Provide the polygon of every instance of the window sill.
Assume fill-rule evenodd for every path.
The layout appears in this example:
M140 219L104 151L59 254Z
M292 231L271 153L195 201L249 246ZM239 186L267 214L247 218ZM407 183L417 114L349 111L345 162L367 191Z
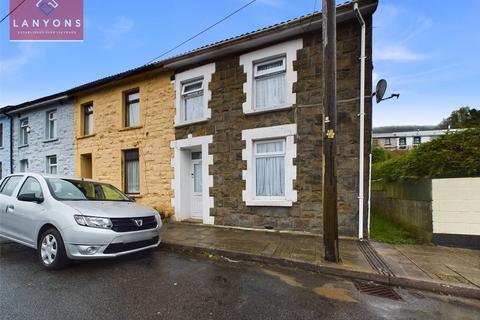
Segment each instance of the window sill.
M140 194L126 194L129 198L138 199L144 197Z
M95 132L94 134L85 135L77 137L77 140L85 139L96 136Z
M120 132L134 130L138 129L142 129L143 127L143 125L138 125L140 126L124 127L119 129L118 131Z
M27 143L26 145L24 145L18 146L18 149L25 148L29 146Z
M284 105L276 107L262 109L256 110L251 109L247 111L244 111L244 114L247 115L253 115L265 113L280 111L284 111L285 110L290 109L294 106L291 104L287 105Z
M273 207L292 207L293 203L293 201L287 200L282 200L278 199L280 200L246 200L246 206L254 206Z
M190 125L204 123L209 121L211 119L209 118L204 118L200 119L191 121L178 123L174 124L174 128L177 128Z
M43 141L43 143L47 143L56 141L60 140L57 138L53 138L55 139L47 139Z

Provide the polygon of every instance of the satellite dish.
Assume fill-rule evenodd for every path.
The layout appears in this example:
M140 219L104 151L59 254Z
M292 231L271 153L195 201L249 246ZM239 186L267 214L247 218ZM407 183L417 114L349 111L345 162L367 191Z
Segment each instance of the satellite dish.
M377 82L375 94L376 98L376 102L378 103L383 100L383 98L387 88L387 81L384 79L382 79Z

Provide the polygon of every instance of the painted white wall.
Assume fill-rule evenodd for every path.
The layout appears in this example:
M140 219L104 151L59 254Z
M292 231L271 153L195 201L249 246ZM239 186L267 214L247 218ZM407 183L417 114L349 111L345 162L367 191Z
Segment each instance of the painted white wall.
M468 235L480 235L480 178L451 178L447 179L432 179L432 207L433 233L459 234Z

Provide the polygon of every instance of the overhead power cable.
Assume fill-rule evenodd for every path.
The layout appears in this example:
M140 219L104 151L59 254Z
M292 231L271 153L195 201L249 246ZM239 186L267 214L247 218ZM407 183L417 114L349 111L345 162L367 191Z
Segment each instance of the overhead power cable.
M201 35L219 24L228 19L237 13L246 8L258 0L251 0L251 1L234 11L229 14L223 18L211 25L185 40L168 50L146 63L146 65L150 64L154 62L185 44Z
M24 3L27 1L25 0L24 0L19 4L5 16L0 20L0 24L1 23L12 14Z

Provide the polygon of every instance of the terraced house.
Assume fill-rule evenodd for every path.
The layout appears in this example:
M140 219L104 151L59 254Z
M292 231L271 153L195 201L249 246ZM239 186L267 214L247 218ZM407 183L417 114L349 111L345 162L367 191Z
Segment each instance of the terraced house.
M75 98L75 124L74 128L76 159L76 174L83 177L99 179L113 184L138 201L150 205L167 216L173 212L169 202L173 194L170 183L174 173L170 165L172 156L170 142L174 137L173 121L174 115L173 103L174 93L170 80L171 72L157 66L149 66L97 81L72 89L72 94Z
M18 105L5 108L4 112L8 114L12 120L11 150L12 172L24 172L29 171L43 173L73 175L74 171L73 116L73 101L66 93L62 92Z
M322 143L324 118L322 103L322 53L321 14L314 14L210 45L164 62L165 67L174 69L175 103L175 133L173 166L175 171L173 180L174 196L172 203L177 220L197 219L205 223L243 227L300 230L322 233ZM355 235L358 227L358 194L360 59L360 27L353 11L353 4L349 3L337 8L338 126L337 131L338 201L340 234ZM371 92L371 41L372 15L376 8L376 1L362 1L359 6L366 19L367 76L366 96ZM371 136L371 104L369 99L366 103L366 138ZM370 153L370 138L365 145L365 155Z
M73 128L69 133L74 152L74 170L77 175L110 182L138 201L152 206L165 215L177 220L192 220L207 224L245 227L322 232L322 196L324 115L323 110L322 24L320 12L309 15L219 42L158 62L95 81L66 91L71 100L58 100L67 106L72 101ZM337 6L337 160L339 228L342 235L356 235L359 224L358 187L362 182L367 190L367 180L359 181L359 131L361 28L353 9L353 2ZM45 140L36 143L36 147L49 145L50 112L56 111L57 126L60 131L60 108L58 104L43 108L37 117L29 116L23 108L16 108L14 126L19 129L14 135L15 168L24 170L28 159L29 168L48 168L51 153L41 151L39 158L24 153L34 134ZM372 65L372 16L377 6L377 0L362 0L357 3L366 23L366 59L365 96L370 97ZM365 102L365 155L370 154L371 120L371 101L369 97ZM57 171L67 173L62 161L64 157L57 153ZM44 128L35 119L43 119ZM368 168L363 175L368 178Z

